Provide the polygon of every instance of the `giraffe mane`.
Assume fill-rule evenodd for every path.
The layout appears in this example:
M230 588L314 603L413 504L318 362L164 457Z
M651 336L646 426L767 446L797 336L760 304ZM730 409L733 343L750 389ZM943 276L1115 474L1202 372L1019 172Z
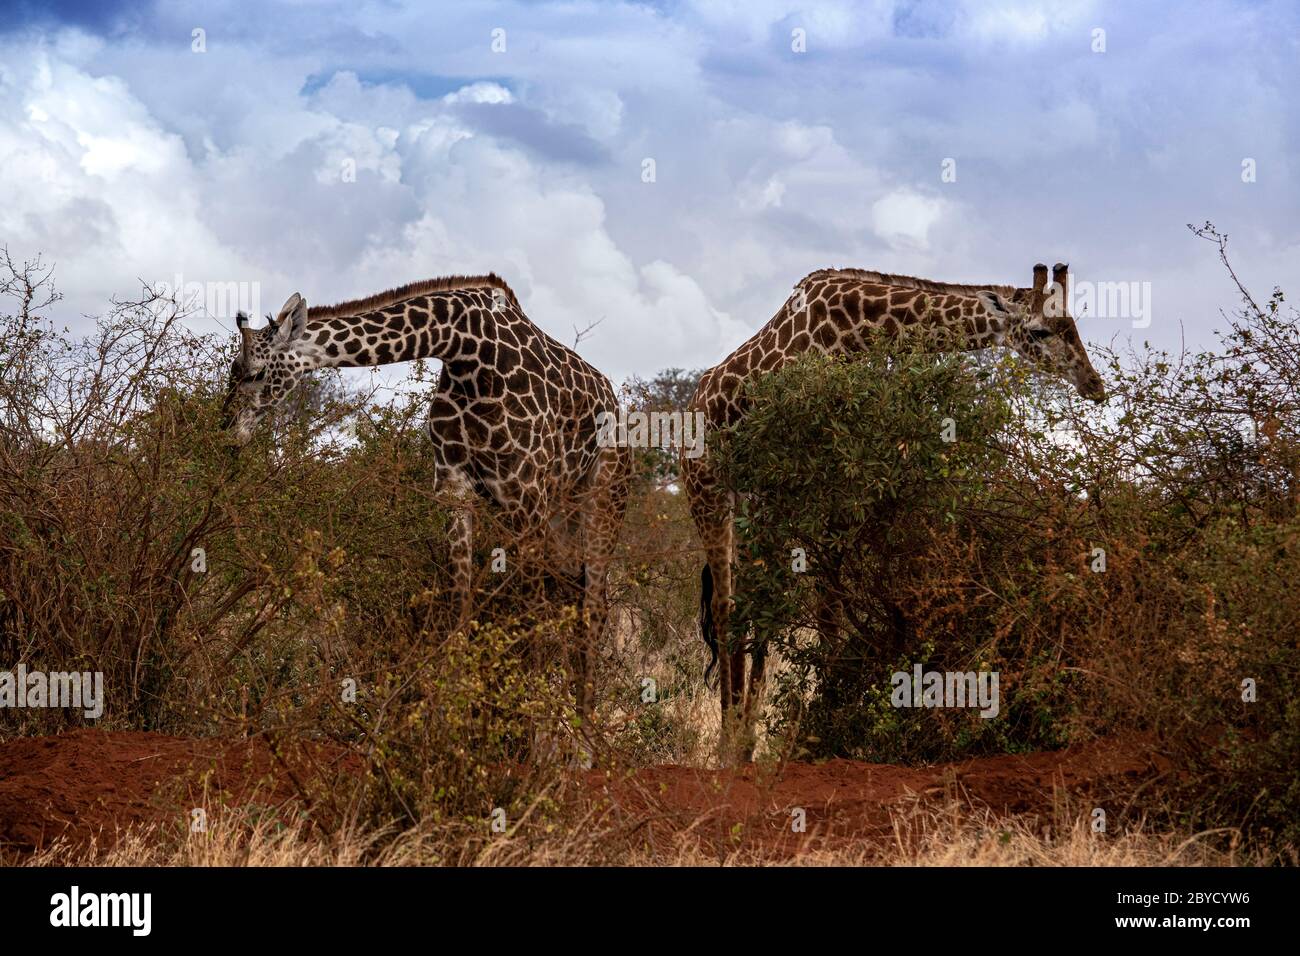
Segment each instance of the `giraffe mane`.
M515 308L521 308L515 294L505 280L493 273L475 276L453 275L413 282L366 297L325 306L309 306L309 320L316 320L350 316L384 307L416 296L435 292L488 287L500 289L506 293Z
M898 274L890 274L854 268L828 268L812 272L801 281L799 285L818 279L849 277L862 282L914 289L942 294L973 295L978 292L987 290L1009 298L1019 291L1016 286L993 284L965 284L947 283Z

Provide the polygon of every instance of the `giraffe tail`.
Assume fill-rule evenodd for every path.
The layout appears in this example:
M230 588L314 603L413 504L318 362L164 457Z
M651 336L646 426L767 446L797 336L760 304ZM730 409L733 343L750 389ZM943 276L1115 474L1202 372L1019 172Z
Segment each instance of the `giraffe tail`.
M700 609L701 619L701 634L711 653L711 660L704 674L706 685L711 685L711 679L718 660L718 646L716 629L712 611L713 579L710 566L706 563L703 568L701 576L702 592Z

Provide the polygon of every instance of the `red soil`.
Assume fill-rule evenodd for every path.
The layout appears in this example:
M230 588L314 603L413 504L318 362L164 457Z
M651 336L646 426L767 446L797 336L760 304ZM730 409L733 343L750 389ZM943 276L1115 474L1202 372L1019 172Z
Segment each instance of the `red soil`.
M294 782L325 778L341 760L359 767L359 762L335 747L306 743L289 744L281 762L265 740L186 739L144 732L83 729L54 736L16 738L0 744L0 856L46 847L62 835L75 844L95 840L100 847L111 845L119 833L144 824L173 825L179 835L189 827L191 807L225 808L252 813L283 812L296 802L298 791Z
M694 836L725 850L740 833L766 850L783 854L855 841L876 842L894 838L892 815L919 802L958 801L961 805L1002 815L1036 814L1049 824L1054 810L1069 803L1076 815L1098 804L1113 811L1144 782L1169 769L1169 764L1145 739L1106 740L1060 751L990 757L923 767L872 764L838 759L819 764L751 765L734 772L706 771L682 767L658 767L623 775L594 774L597 789L629 819L650 817L653 837L670 839L689 828ZM791 825L795 808L803 808L805 831L797 834Z
M585 781L591 797L624 819L641 822L647 839L670 840L687 833L710 843L732 840L738 832L783 852L890 834L890 812L914 800L954 795L966 804L999 813L1049 813L1064 794L1076 801L1127 792L1169 766L1144 740L1130 739L1106 741L1057 752L999 756L943 765L914 768L836 760L820 764L753 765L734 771L710 771L669 765L624 773L590 772ZM144 823L174 826L178 835L189 825L189 808L200 806L283 813L295 810L299 782L330 779L333 772L359 770L359 759L336 746L294 743L281 761L264 740L184 739L150 733L80 730L55 736L14 739L0 745L0 856L22 854L48 845L62 835L72 841L111 845L119 833ZM806 812L806 833L791 833L792 809Z

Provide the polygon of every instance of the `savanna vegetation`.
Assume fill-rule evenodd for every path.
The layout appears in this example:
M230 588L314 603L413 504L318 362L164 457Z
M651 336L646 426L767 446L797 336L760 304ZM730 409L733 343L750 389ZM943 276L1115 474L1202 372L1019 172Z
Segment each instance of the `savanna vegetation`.
M1104 365L1111 398L1102 414L1012 363L904 353L884 347L850 362L809 357L754 385L752 413L718 445L733 486L742 491L737 624L780 650L787 667L778 675L769 720L774 746L806 760L841 755L882 762L913 762L1053 748L1118 733L1150 733L1176 769L1143 799L1144 811L1191 828L1228 828L1294 847L1300 842L1300 780L1293 758L1300 750L1300 651L1294 627L1300 608L1292 586L1300 567L1300 329L1280 290L1262 304L1238 286L1243 306L1221 334L1219 349L1175 356L1151 350L1093 351L1094 364ZM892 705L890 674L926 670L999 673L1001 706L997 719L983 719L975 709L916 709ZM1227 267L1225 238L1208 225L1195 232L1215 244Z
M581 720L568 695L566 642L575 625L574 596L543 567L514 562L504 574L489 573L488 550L506 538L485 507L480 517L481 597L471 621L454 621L448 591L446 509L434 485L421 408L431 370L417 364L407 387L384 401L326 375L309 384L236 456L217 427L234 343L228 335L195 333L179 303L149 294L115 303L89 336L74 336L47 320L58 294L47 269L3 258L0 267L0 664L103 672L108 695L100 727L187 735L329 740L358 754L364 772L307 784L315 833L348 834L356 859L476 860L491 852L488 811L503 808L516 842L506 859L608 861L567 799L575 765L593 757L604 768L712 762L718 721L697 626L700 559L672 453L642 449L613 586L614 627L600 664L596 714ZM853 361L805 359L752 386L752 413L733 431L709 439L742 499L735 630L770 644L774 657L760 762L845 757L902 764L1055 748L1119 734L1149 734L1175 767L1116 815L1172 833L1212 830L1286 861L1300 843L1297 692L1300 549L1300 319L1278 290L1261 302L1239 287L1242 303L1213 350L1171 356L1146 347L1092 352L1111 396L1100 410L999 357L921 355L883 346ZM890 672L913 667L999 673L1001 713L989 721L968 710L899 709L890 704ZM699 373L675 369L624 385L624 401L644 409L684 408ZM0 736L47 734L84 721L74 710L0 711ZM1224 239L1208 225L1197 232L1224 253ZM619 858L639 858L622 831Z

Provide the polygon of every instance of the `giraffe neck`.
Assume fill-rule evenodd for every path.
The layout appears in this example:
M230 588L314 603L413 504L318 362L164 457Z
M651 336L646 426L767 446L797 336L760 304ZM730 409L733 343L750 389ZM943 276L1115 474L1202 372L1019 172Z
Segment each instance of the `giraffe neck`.
M856 351L866 348L869 341L880 336L901 338L918 335L933 336L941 348L970 351L1008 344L1016 312L1005 308L1027 291L995 286L962 286L959 291L935 291L931 289L887 286L876 283L849 283L815 285L807 292L807 317L796 312L797 297L792 298L784 321L790 325L793 351L808 347L831 351Z
M977 299L975 305L967 312L963 310L956 330L960 337L960 348L964 351L973 351L1007 344L1009 334L1015 319L1004 313L1000 313L990 308L986 301Z
M427 358L449 361L459 356L467 342L473 342L491 330L494 301L489 289L456 289L419 295L398 302L350 315L332 315L309 319L302 355L314 368L368 367Z

